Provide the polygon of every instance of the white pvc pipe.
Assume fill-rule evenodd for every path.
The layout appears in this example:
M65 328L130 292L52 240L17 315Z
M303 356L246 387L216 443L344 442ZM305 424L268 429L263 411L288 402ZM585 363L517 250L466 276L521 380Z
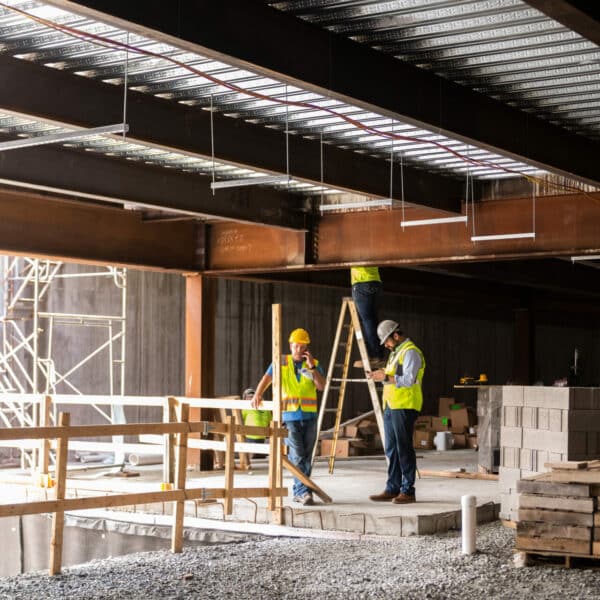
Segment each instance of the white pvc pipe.
M146 465L155 465L163 463L163 456L159 454L144 454L130 453L128 459L129 464L133 466Z
M462 554L472 554L476 552L476 496L470 495L465 495L461 497L462 515Z

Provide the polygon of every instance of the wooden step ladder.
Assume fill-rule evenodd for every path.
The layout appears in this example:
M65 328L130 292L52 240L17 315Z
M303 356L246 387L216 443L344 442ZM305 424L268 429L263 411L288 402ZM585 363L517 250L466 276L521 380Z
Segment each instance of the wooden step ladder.
M335 423L333 429L333 436L329 459L329 473L333 474L337 443L339 434L347 383L366 383L369 391L377 424L382 441L385 445L384 437L383 416L375 381L366 377L366 372L370 370L370 364L357 310L353 298L345 297L343 299L335 336L317 423L317 441L320 436L325 413L335 413ZM352 345L355 338L359 350L364 372L364 378L348 378L352 351ZM314 445L312 461L314 463L318 444ZM339 363L341 351L344 352Z

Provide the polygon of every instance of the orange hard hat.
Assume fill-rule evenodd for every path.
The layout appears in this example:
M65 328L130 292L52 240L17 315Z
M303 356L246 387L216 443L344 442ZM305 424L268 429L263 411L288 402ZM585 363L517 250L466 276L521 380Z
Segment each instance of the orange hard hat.
M292 331L289 337L289 342L292 343L304 344L306 345L310 344L310 337L307 331L301 328L297 328Z

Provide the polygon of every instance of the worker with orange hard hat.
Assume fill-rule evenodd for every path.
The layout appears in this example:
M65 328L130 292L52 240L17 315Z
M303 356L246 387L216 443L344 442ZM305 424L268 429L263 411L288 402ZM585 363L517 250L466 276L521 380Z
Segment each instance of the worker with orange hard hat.
M325 384L325 377L318 360L315 359L308 348L311 341L306 329L298 328L292 331L289 337L290 354L283 355L281 360L282 420L289 432L286 440L289 461L299 468L306 476L310 478L312 452L316 442L317 428L317 391L322 391ZM271 364L258 384L252 402L253 408L258 409L263 401L263 394L272 383L273 365ZM293 490L294 501L306 505L314 504L311 490L299 480L294 477Z

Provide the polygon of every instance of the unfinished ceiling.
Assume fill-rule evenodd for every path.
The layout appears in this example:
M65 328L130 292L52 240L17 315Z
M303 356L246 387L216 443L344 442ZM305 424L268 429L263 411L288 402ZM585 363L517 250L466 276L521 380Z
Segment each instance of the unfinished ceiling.
M88 260L107 260L144 266L233 273L339 268L355 262L418 267L452 263L593 255L600 253L599 196L600 60L598 24L579 2L399 0L394 1L340 0L173 2L66 1L1 0L0 5L0 142L126 123L127 133L76 138L62 143L10 150L0 148L4 250ZM97 251L111 241L111 222L132 239L146 239L150 223L157 238L180 240L178 253L166 248L163 262L145 242L136 250ZM89 248L72 231L78 222L68 213L84 205L97 211L96 223L88 225ZM401 229L400 221L462 216L465 223ZM44 231L44 207L63 216L53 218L62 240ZM479 243L473 237L521 233L525 239ZM24 241L19 235L25 226L37 234Z

